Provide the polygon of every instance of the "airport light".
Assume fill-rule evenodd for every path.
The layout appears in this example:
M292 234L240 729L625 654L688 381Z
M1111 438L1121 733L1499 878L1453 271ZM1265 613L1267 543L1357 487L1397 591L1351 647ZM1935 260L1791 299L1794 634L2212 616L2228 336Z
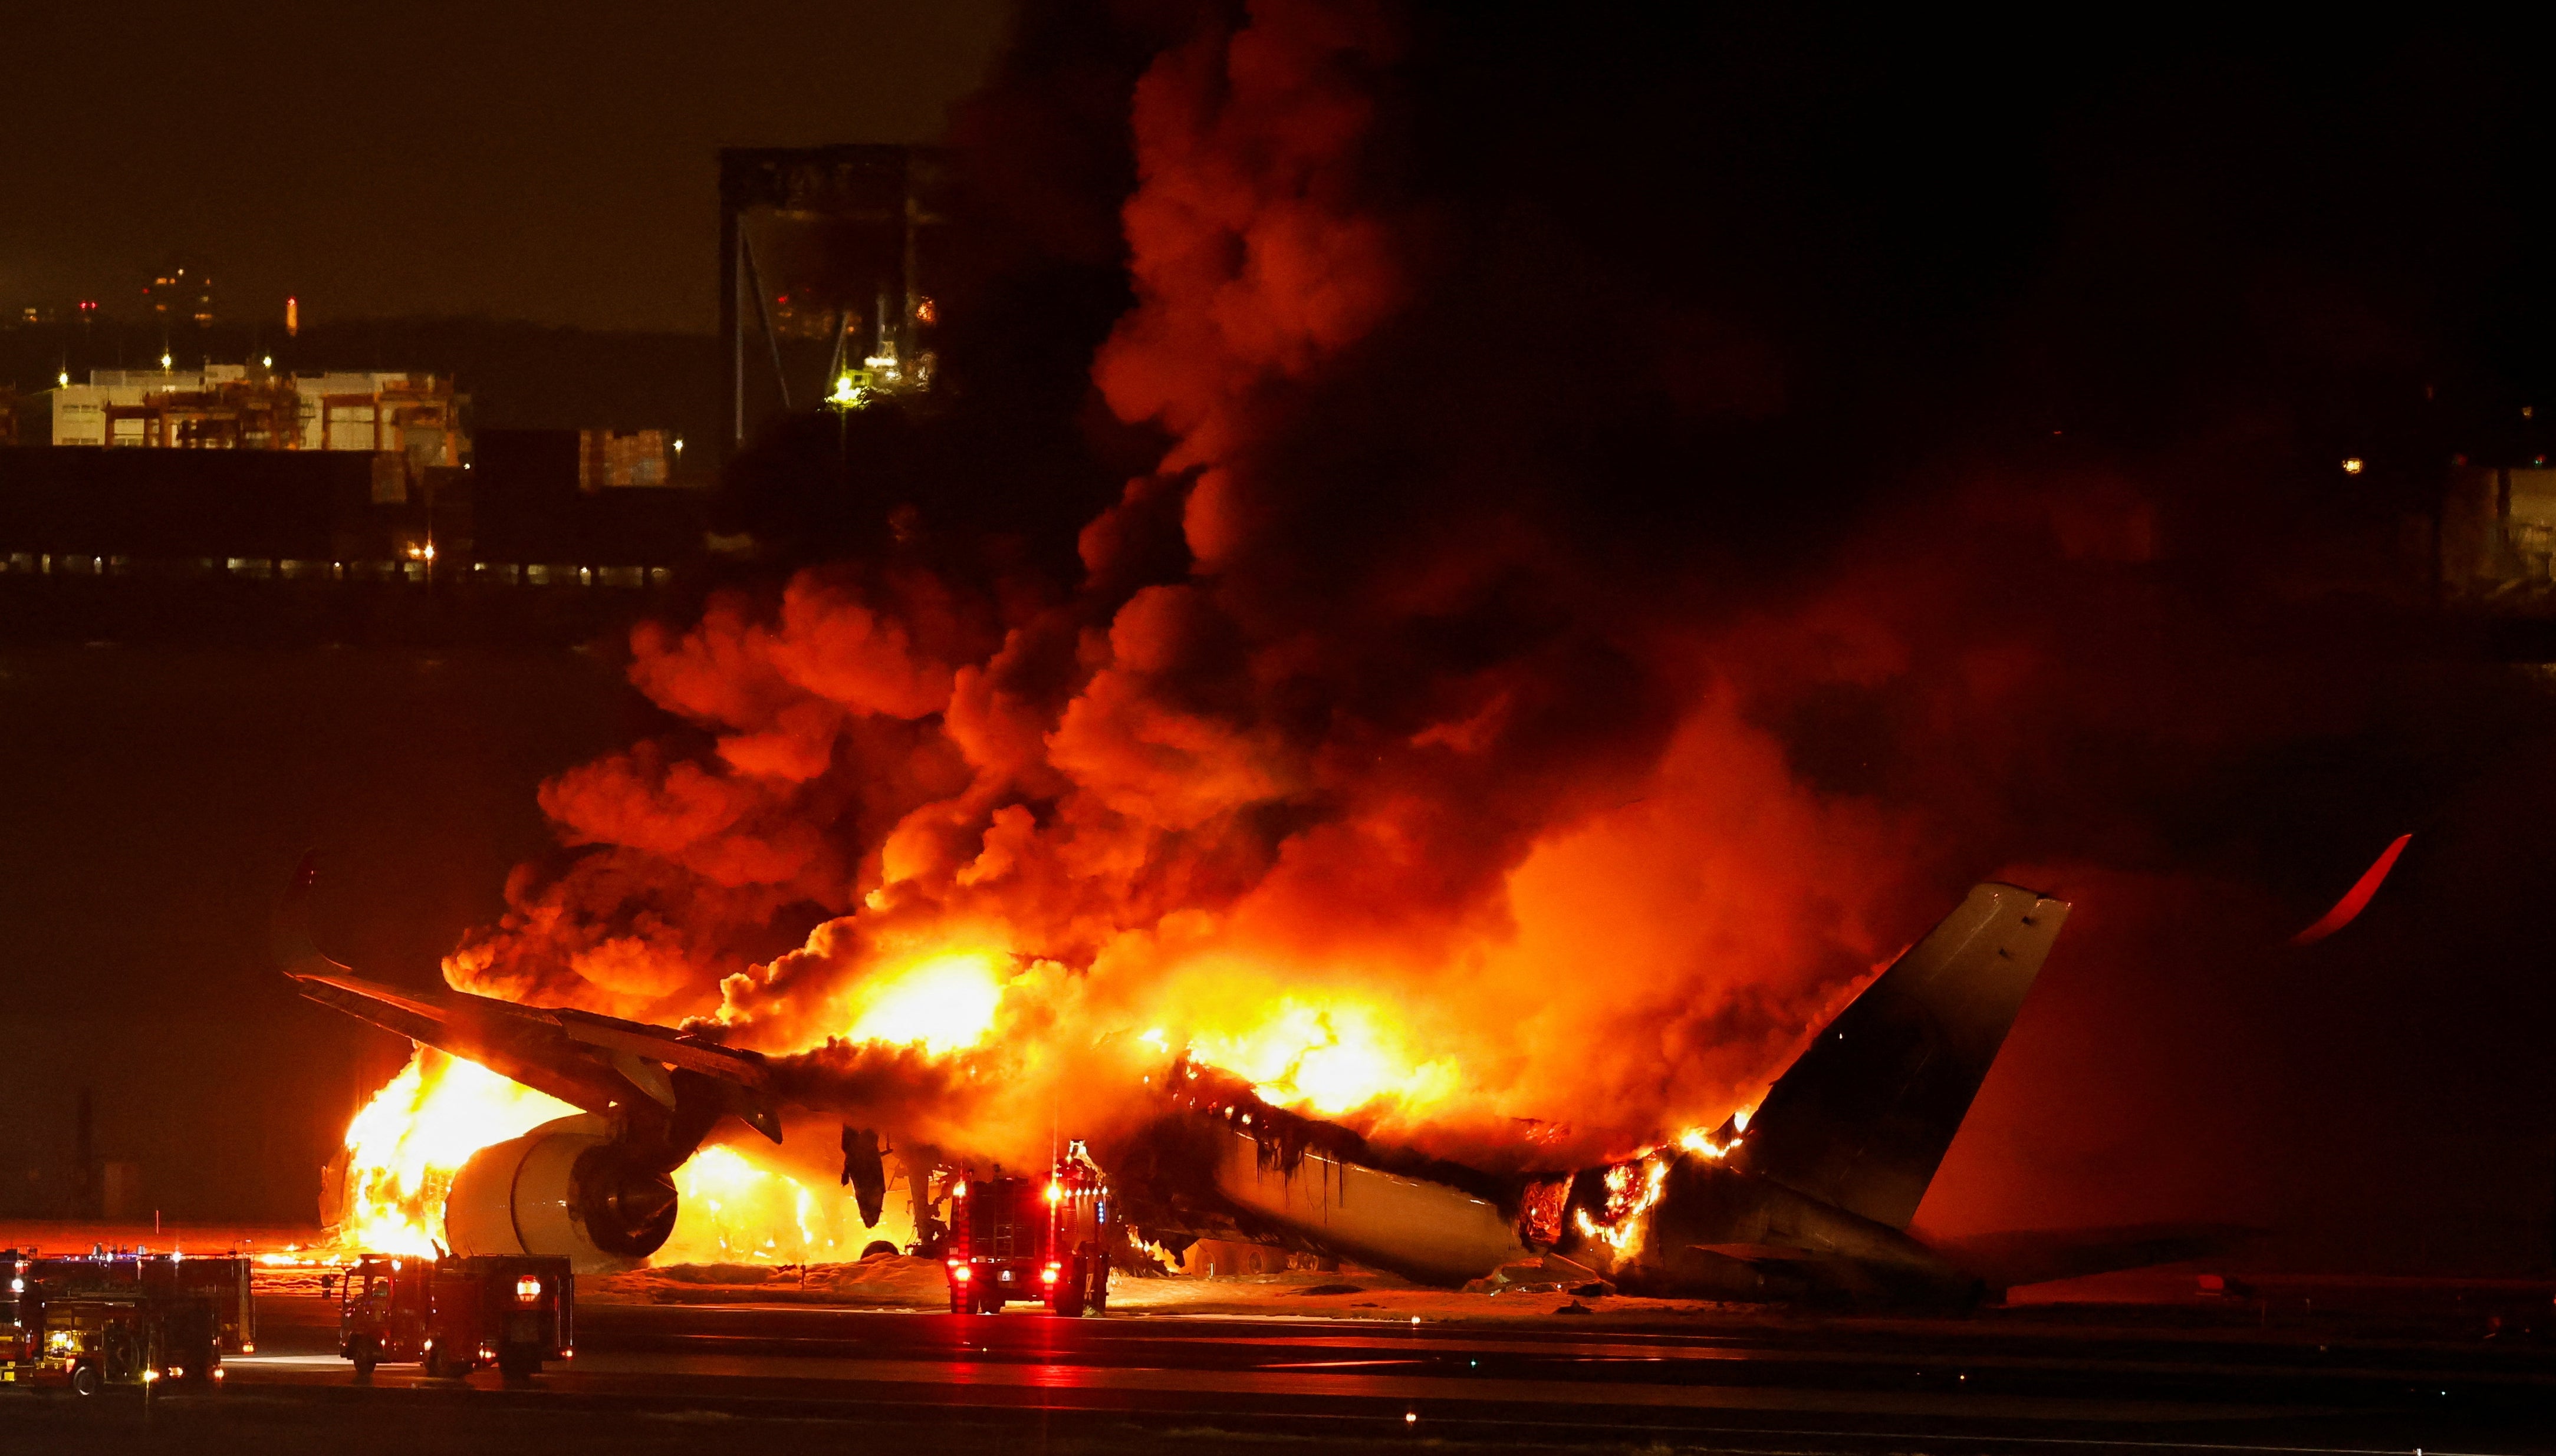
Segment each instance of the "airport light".
M2349 475L2359 475L2364 472L2365 462L2362 457L2354 456L2342 459L2341 464L2342 471Z

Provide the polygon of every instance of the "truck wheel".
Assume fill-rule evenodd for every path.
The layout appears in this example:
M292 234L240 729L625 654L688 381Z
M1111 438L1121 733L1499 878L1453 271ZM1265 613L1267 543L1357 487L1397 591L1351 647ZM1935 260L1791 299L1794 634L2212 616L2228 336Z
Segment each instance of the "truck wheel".
M73 1393L81 1396L97 1395L105 1388L101 1372L95 1363L84 1361L72 1367L69 1384Z
M379 1349L376 1341L371 1336L358 1336L351 1342L347 1353L355 1374L359 1380L366 1380L371 1377L379 1361Z

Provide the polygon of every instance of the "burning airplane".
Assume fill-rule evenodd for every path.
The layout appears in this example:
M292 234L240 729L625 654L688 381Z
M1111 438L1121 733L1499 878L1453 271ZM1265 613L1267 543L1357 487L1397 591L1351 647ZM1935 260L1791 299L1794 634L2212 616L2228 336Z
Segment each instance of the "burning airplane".
M1099 1151L1139 1237L1175 1252L1204 1237L1256 1242L1380 1268L1422 1282L1454 1286L1526 1262L1634 1293L1731 1298L1825 1295L1906 1302L1965 1302L1984 1289L1982 1277L1909 1235L1907 1227L2068 913L2065 903L2005 884L1982 884L1815 1034L1753 1112L1612 1162L1575 1170L1496 1173L1372 1143L1352 1130L1273 1104L1244 1079L1185 1052L1126 1094L1135 1112ZM675 1226L680 1196L673 1175L729 1120L782 1145L785 1110L842 1119L839 1147L865 1225L878 1223L885 1183L874 1105L816 1092L761 1053L724 1046L709 1034L447 991L422 996L360 978L311 945L302 910L313 879L307 865L278 922L278 953L303 995L553 1097L567 1114L470 1153L444 1195L442 1242L455 1254L559 1254L589 1270L632 1267L660 1251ZM930 1193L917 1172L918 1221Z

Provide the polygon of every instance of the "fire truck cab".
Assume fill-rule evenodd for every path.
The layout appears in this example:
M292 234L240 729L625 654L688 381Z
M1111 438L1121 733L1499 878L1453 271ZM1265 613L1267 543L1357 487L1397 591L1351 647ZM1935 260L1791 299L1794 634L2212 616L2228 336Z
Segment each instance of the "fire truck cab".
M458 1379L484 1364L495 1364L510 1381L537 1376L546 1360L573 1358L574 1278L564 1257L478 1256L439 1260L366 1254L344 1273L340 1290L339 1353L364 1378L380 1363L423 1363L429 1376Z
M951 1186L951 1233L943 1252L953 1314L995 1313L1012 1300L1040 1300L1063 1316L1105 1312L1109 1277L1107 1236L1113 1212L1106 1180L1078 1141L1043 1179L1004 1175L998 1165L983 1179L963 1172Z

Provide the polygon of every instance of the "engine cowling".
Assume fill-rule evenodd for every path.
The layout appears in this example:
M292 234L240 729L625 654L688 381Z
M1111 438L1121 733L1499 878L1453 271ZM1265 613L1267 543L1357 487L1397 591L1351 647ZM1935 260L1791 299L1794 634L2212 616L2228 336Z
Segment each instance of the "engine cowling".
M636 1267L666 1242L676 1222L678 1195L669 1175L649 1167L614 1144L602 1119L580 1116L557 1120L475 1153L454 1178L446 1205L447 1245L456 1256L525 1254L567 1257L575 1273L607 1273Z

